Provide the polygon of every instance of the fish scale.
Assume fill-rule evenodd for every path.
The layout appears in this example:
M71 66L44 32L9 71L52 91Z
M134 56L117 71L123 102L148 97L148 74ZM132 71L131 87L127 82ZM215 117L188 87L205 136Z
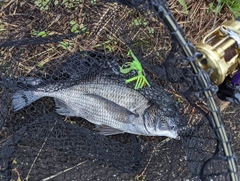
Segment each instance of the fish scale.
M123 88L121 86L113 85L101 84L99 85L93 85L78 87L76 88L81 88L77 91L82 91L87 93L94 94L97 92L97 94L114 102L118 102L119 105L124 106L129 109L132 110L136 109L136 105L140 104L141 105L147 104L148 102L148 100L143 96L135 91L128 88L121 89Z
M54 98L66 100L69 107L73 109L76 107L80 110L76 111L74 116L79 116L84 118L98 125L100 124L104 124L119 128L129 128L120 122L127 122L124 120L128 120L127 114L124 118L124 114L122 112L118 112L118 114L109 114L114 111L112 110L103 111L106 109L102 109L102 105L100 101L92 102L95 100L90 100L89 96L86 96L86 94L93 94L97 92L97 94L111 101L112 101L121 106L125 106L125 108L129 108L133 110L137 110L136 105L137 101L142 102L141 104L143 108L137 113L143 116L144 110L150 106L146 104L147 100L142 96L145 100L144 101L140 100L141 98L140 94L127 94L133 90L127 89L128 91L125 91L126 95L122 94L121 87L114 85L115 90L110 88L114 87L110 84L108 88L106 85L100 84L99 86L95 85L78 85L71 88L53 93L40 93L50 97L54 97ZM138 119L138 122L142 122L144 120ZM111 118L110 122L106 115ZM89 110L83 114L84 110ZM134 122L129 123L130 126ZM93 104L97 104L94 106L93 108ZM90 116L94 114L94 117ZM133 130L134 128L128 129ZM112 106L108 108L113 108ZM111 94L110 96L109 91ZM78 101L81 100L81 102Z

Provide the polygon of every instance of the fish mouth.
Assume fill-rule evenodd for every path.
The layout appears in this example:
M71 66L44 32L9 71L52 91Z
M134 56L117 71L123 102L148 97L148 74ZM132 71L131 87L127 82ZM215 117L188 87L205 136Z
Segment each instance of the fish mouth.
M179 139L179 133L178 135L179 129L179 127L175 124L176 120L173 118L168 117L167 119L167 123L168 129L172 134L172 138L177 139Z
M181 140L181 138L178 134L178 136L175 136L177 137L173 139L180 140Z
M176 130L172 130L170 131L172 135L171 138L178 140L180 140L180 137L178 133L178 129Z
M175 123L174 124L175 119L173 118L168 117L164 120L166 121L165 123L161 123L161 121L156 121L154 127L155 132L160 131L164 132L165 133L161 136L166 136L174 139L178 139L179 141L179 135L178 133L179 129Z

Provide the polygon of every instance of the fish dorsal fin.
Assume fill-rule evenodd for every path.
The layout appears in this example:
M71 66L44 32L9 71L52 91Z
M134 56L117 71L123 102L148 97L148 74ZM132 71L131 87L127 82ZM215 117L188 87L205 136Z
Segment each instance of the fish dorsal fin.
M126 123L132 123L133 119L139 117L139 114L135 113L128 109L114 102L103 97L99 95L93 94L83 94L85 95L95 99L101 101L102 104L104 108L112 111L113 112L117 112L121 113L126 116L127 115L128 117L129 118L124 121L125 120L121 120L121 122Z
M109 135L113 135L125 133L123 131L113 128L109 126L105 125L101 124L103 125L99 125L95 127L97 128L93 129L99 132L99 134L107 136Z
M68 116L75 116L75 114L73 110L69 108L65 102L59 99L54 98L56 107L56 112L61 115Z

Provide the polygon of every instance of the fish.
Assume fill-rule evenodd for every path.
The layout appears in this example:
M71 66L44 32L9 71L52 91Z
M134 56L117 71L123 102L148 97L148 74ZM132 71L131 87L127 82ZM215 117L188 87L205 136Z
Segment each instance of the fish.
M20 110L43 97L51 97L55 99L56 112L61 115L69 117L80 117L96 125L95 130L101 134L106 136L124 133L129 133L137 135L152 136L164 136L172 138L178 138L178 127L176 123L180 121L178 117L166 115L161 107L153 103L143 96L139 91L132 89L109 78L102 76L93 76L87 79L69 87L65 87L61 89L50 89L54 86L50 83L44 83L44 80L29 77L25 79L25 84L31 85L24 89L17 90L13 95L12 104L12 108L14 112Z

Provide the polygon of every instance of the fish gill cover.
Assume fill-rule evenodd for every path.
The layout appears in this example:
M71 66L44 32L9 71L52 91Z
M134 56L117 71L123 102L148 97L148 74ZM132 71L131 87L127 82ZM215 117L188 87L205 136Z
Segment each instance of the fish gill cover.
M231 172L228 167L228 158L224 155L221 142L211 124L210 109L206 106L207 100L202 91L213 87L202 87L192 69L189 62L194 60L185 56L182 50L170 30L160 21L162 20L152 7L152 2L159 3L159 7L164 7L171 14L165 1L137 1L53 0L30 0L26 1L3 2L1 7L0 42L0 163L0 180L135 180L229 180ZM135 124L141 124L144 131L148 130L146 134L129 134L126 129L120 130L104 123L104 128L100 120L112 121L116 117L126 122L125 115L133 125L135 119L141 119ZM178 136L153 136L148 133L159 128L168 132L178 130ZM83 106L82 110L78 112L78 106ZM132 95L137 95L135 99L131 99ZM126 100L135 100L130 103Z

